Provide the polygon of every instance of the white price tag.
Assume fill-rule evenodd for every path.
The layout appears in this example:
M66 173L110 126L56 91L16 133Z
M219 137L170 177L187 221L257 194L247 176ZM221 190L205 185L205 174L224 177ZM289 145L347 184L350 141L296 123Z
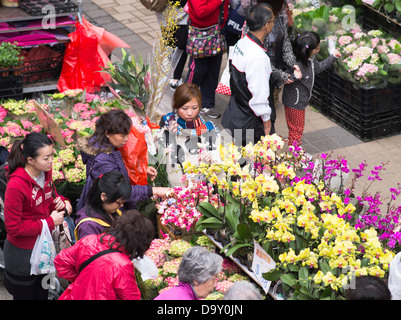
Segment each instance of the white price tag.
M275 268L276 267L276 263L266 251L254 240L254 253L253 258L252 269L260 285L263 289L266 294L267 294L271 284L271 282L263 278L263 274Z

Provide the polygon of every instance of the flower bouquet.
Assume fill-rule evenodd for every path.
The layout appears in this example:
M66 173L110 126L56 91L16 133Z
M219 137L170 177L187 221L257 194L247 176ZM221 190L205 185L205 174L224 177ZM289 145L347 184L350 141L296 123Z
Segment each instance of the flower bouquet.
M205 201L210 201L216 208L218 205L218 199L217 195L213 194L213 189L207 187L205 183L199 182L195 184L187 187L177 187L172 189L166 200L156 203L156 207L158 210L160 225L165 232L176 237L180 237L191 234L193 233L195 225L202 214L196 208L199 203Z

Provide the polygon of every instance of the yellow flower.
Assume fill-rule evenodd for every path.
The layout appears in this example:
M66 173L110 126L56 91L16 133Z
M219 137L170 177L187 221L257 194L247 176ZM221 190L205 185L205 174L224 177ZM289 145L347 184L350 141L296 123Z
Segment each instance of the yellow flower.
M336 276L334 276L329 270L322 278L322 280L325 286L327 286L336 281Z
M320 269L315 275L313 279L313 280L316 284L320 284L322 282L324 275L324 274Z
M295 240L295 236L289 232L284 232L282 236L281 237L281 242L290 242Z
M355 275L358 276L364 276L368 275L368 271L366 267L364 267L362 268L356 269L355 271Z
M321 209L321 211L331 211L331 206L330 202L325 202L323 201L319 203L319 205Z
M337 258L339 259L331 259L329 262L329 264L332 269L335 268L342 268L348 265L348 262L342 257Z
M374 266L368 269L368 274L372 276L380 277L384 277L385 273L385 271L383 271L380 267L376 265L377 266Z
M293 249L291 247L288 252L285 252L279 256L279 260L282 262L291 263L293 263L297 261L297 257Z
M382 252L381 253L379 257L379 260L381 264L386 265L390 264L394 257L394 253L386 249Z

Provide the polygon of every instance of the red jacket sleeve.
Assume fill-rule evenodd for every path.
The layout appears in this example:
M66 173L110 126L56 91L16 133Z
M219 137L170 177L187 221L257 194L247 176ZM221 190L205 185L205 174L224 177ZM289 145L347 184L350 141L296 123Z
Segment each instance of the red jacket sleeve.
M77 262L77 255L79 251L80 246L80 242L77 242L76 244L68 248L61 250L54 260L54 264L57 272L57 276L67 280L71 282L74 282L78 275Z
M141 294L136 282L134 268L133 264L125 264L123 268L120 268L115 280L114 287L119 300L140 300Z

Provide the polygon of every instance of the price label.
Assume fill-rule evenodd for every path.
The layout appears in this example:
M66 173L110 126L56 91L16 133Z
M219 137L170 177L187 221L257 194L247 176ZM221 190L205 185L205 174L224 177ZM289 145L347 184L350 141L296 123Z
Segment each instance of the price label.
M263 289L266 294L267 294L271 284L271 282L263 278L263 274L275 268L276 267L276 263L266 251L254 240L254 254L253 258L252 269L260 285Z

